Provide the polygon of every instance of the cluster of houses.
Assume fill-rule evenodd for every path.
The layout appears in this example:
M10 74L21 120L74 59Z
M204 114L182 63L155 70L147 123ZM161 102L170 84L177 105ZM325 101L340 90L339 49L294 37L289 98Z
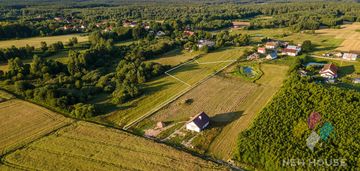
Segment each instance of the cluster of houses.
M66 18L60 17L54 17L54 20L57 22L65 23L63 27L59 28L65 31L83 31L87 28L87 24L84 21L80 19L75 19L71 17Z
M358 56L358 54L351 52L344 52L346 53L338 52L331 52L327 53L321 55L324 57L330 57L343 58L341 59L352 61L356 61Z
M247 60L256 60L260 58L260 56L264 55L266 59L272 60L277 58L278 56L278 48L282 55L294 56L298 56L300 54L301 50L301 46L300 44L296 45L289 45L289 43L288 42L278 41L268 41L270 42L266 42L265 45L259 45L257 52L252 54L247 57Z

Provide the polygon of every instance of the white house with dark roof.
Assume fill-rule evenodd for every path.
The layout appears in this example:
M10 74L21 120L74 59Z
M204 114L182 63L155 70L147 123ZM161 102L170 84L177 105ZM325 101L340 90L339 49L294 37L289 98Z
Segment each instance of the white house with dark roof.
M204 112L202 112L192 118L191 120L187 122L186 127L186 129L197 132L201 132L204 129L209 125L210 119L208 115Z
M320 70L319 74L323 77L329 79L333 79L337 77L337 72L338 68L333 64L332 63L330 64L323 65L325 66Z

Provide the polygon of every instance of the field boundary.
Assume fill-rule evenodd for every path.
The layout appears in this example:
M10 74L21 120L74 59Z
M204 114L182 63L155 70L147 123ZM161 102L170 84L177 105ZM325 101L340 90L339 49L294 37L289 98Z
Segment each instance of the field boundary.
M195 57L195 58L187 62L177 66L165 72L165 74L187 85L188 87L179 93L165 101L156 107L152 109L148 112L141 116L137 119L131 122L123 127L124 130L127 130L136 124L142 121L148 117L152 115L167 105L176 100L191 90L204 82L217 74L236 62L238 61L236 60L232 60L218 61L201 63L197 61L197 57ZM184 65L191 63L191 62L195 62L198 64L202 64L221 63L230 62L230 63L219 69L219 70L199 81L193 85L191 85L180 79L168 73L169 72L174 70Z

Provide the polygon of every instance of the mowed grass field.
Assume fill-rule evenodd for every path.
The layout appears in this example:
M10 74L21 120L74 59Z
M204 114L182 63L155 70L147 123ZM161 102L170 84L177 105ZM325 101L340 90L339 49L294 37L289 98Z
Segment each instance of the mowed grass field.
M231 67L223 73L212 78L190 91L178 99L162 109L155 114L138 125L140 129L153 128L157 122L162 122L174 124L185 121L202 111L206 112L211 118L212 124L210 123L211 128L221 127L221 131L210 143L207 153L218 158L226 160L231 158L236 146L236 141L239 133L249 127L256 115L267 103L278 90L281 86L285 78L288 67L284 65L265 64L261 64L261 70L265 73L259 80L254 83L230 76ZM189 99L193 100L190 105L183 102ZM206 130L198 136L208 135L207 130Z
M168 73L187 83L181 82L172 77L168 76L163 76L147 83L146 83L143 96L137 99L119 106L117 111L111 113L106 116L100 116L99 119L104 119L108 121L112 122L118 125L123 126L133 121L142 116L154 108L165 102L171 98L177 95L183 91L185 91L190 87L186 84L193 85L200 81L204 79L218 70L229 64L230 62L217 63L207 64L198 64L194 61L174 70ZM199 62L211 62L223 60L237 59L242 55L244 48L229 48L218 51L203 55L203 56L198 59Z
M25 101L13 99L0 103L0 128L0 155L1 155L15 148L19 147L40 137L54 130L70 123L71 120L53 112L41 107Z
M23 47L27 45L27 44L30 46L34 46L35 48L40 47L40 43L42 42L46 42L49 45L56 42L61 41L64 43L68 42L70 38L75 37L77 37L79 43L88 41L88 36L80 36L83 34L71 34L69 35L52 36L44 37L39 37L29 38L14 40L8 40L0 41L0 48L7 48L13 46L11 45L15 45L17 47Z
M85 122L79 122L62 129L51 135L34 142L25 148L16 151L4 157L3 161L10 166L14 165L25 170L224 170L227 169L209 161L204 160L162 144L156 143L150 140L132 135L122 131L101 126Z
M342 26L341 29L324 29L318 30L315 32L321 35L331 36L335 38L336 39L340 39L344 40L337 49L337 50L346 52L349 51L356 51L360 52L360 23L355 23L351 24L347 24Z
M149 61L152 62L160 63L164 65L169 65L174 66L192 59L197 56L201 54L200 52L191 52L183 51L179 49L175 49L175 50L168 52L155 59Z

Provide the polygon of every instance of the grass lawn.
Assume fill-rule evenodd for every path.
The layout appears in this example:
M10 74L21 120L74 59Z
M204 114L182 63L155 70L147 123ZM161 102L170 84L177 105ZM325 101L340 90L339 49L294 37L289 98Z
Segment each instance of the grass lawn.
M23 47L27 45L28 44L29 46L40 47L40 43L43 41L47 43L49 45L56 42L61 41L64 43L68 42L70 38L75 37L79 38L78 39L78 42L84 42L88 41L88 36L80 36L83 34L71 34L69 35L53 36L43 37L39 37L29 38L14 40L8 40L0 41L0 48L7 48L13 46L11 45L15 45L17 47Z
M77 122L35 142L26 147L16 151L2 158L8 164L23 168L30 168L36 170L226 170L226 168L209 161L204 160L183 152L171 147L148 140L144 138L138 137L125 132L85 122Z
M144 85L144 93L141 97L127 103L113 107L114 112L104 116L99 116L98 119L102 120L104 119L108 121L112 122L118 125L123 126L128 123L135 120L148 112L152 109L158 106L183 91L189 88L189 86L169 76L163 76L149 82ZM229 64L229 62L221 63L206 64L202 65L195 62L193 62L182 66L168 73L182 80L188 84L193 85L210 75L215 71ZM240 57L242 53L244 48L229 48L207 54L202 56L199 60L199 62L211 62L215 61L222 60L236 59ZM105 106L111 102L100 102Z
M201 53L197 51L198 52L193 52L183 51L179 49L175 49L175 50L168 52L155 59L149 61L152 62L160 63L164 65L169 65L174 66L192 59L197 56L201 54Z

